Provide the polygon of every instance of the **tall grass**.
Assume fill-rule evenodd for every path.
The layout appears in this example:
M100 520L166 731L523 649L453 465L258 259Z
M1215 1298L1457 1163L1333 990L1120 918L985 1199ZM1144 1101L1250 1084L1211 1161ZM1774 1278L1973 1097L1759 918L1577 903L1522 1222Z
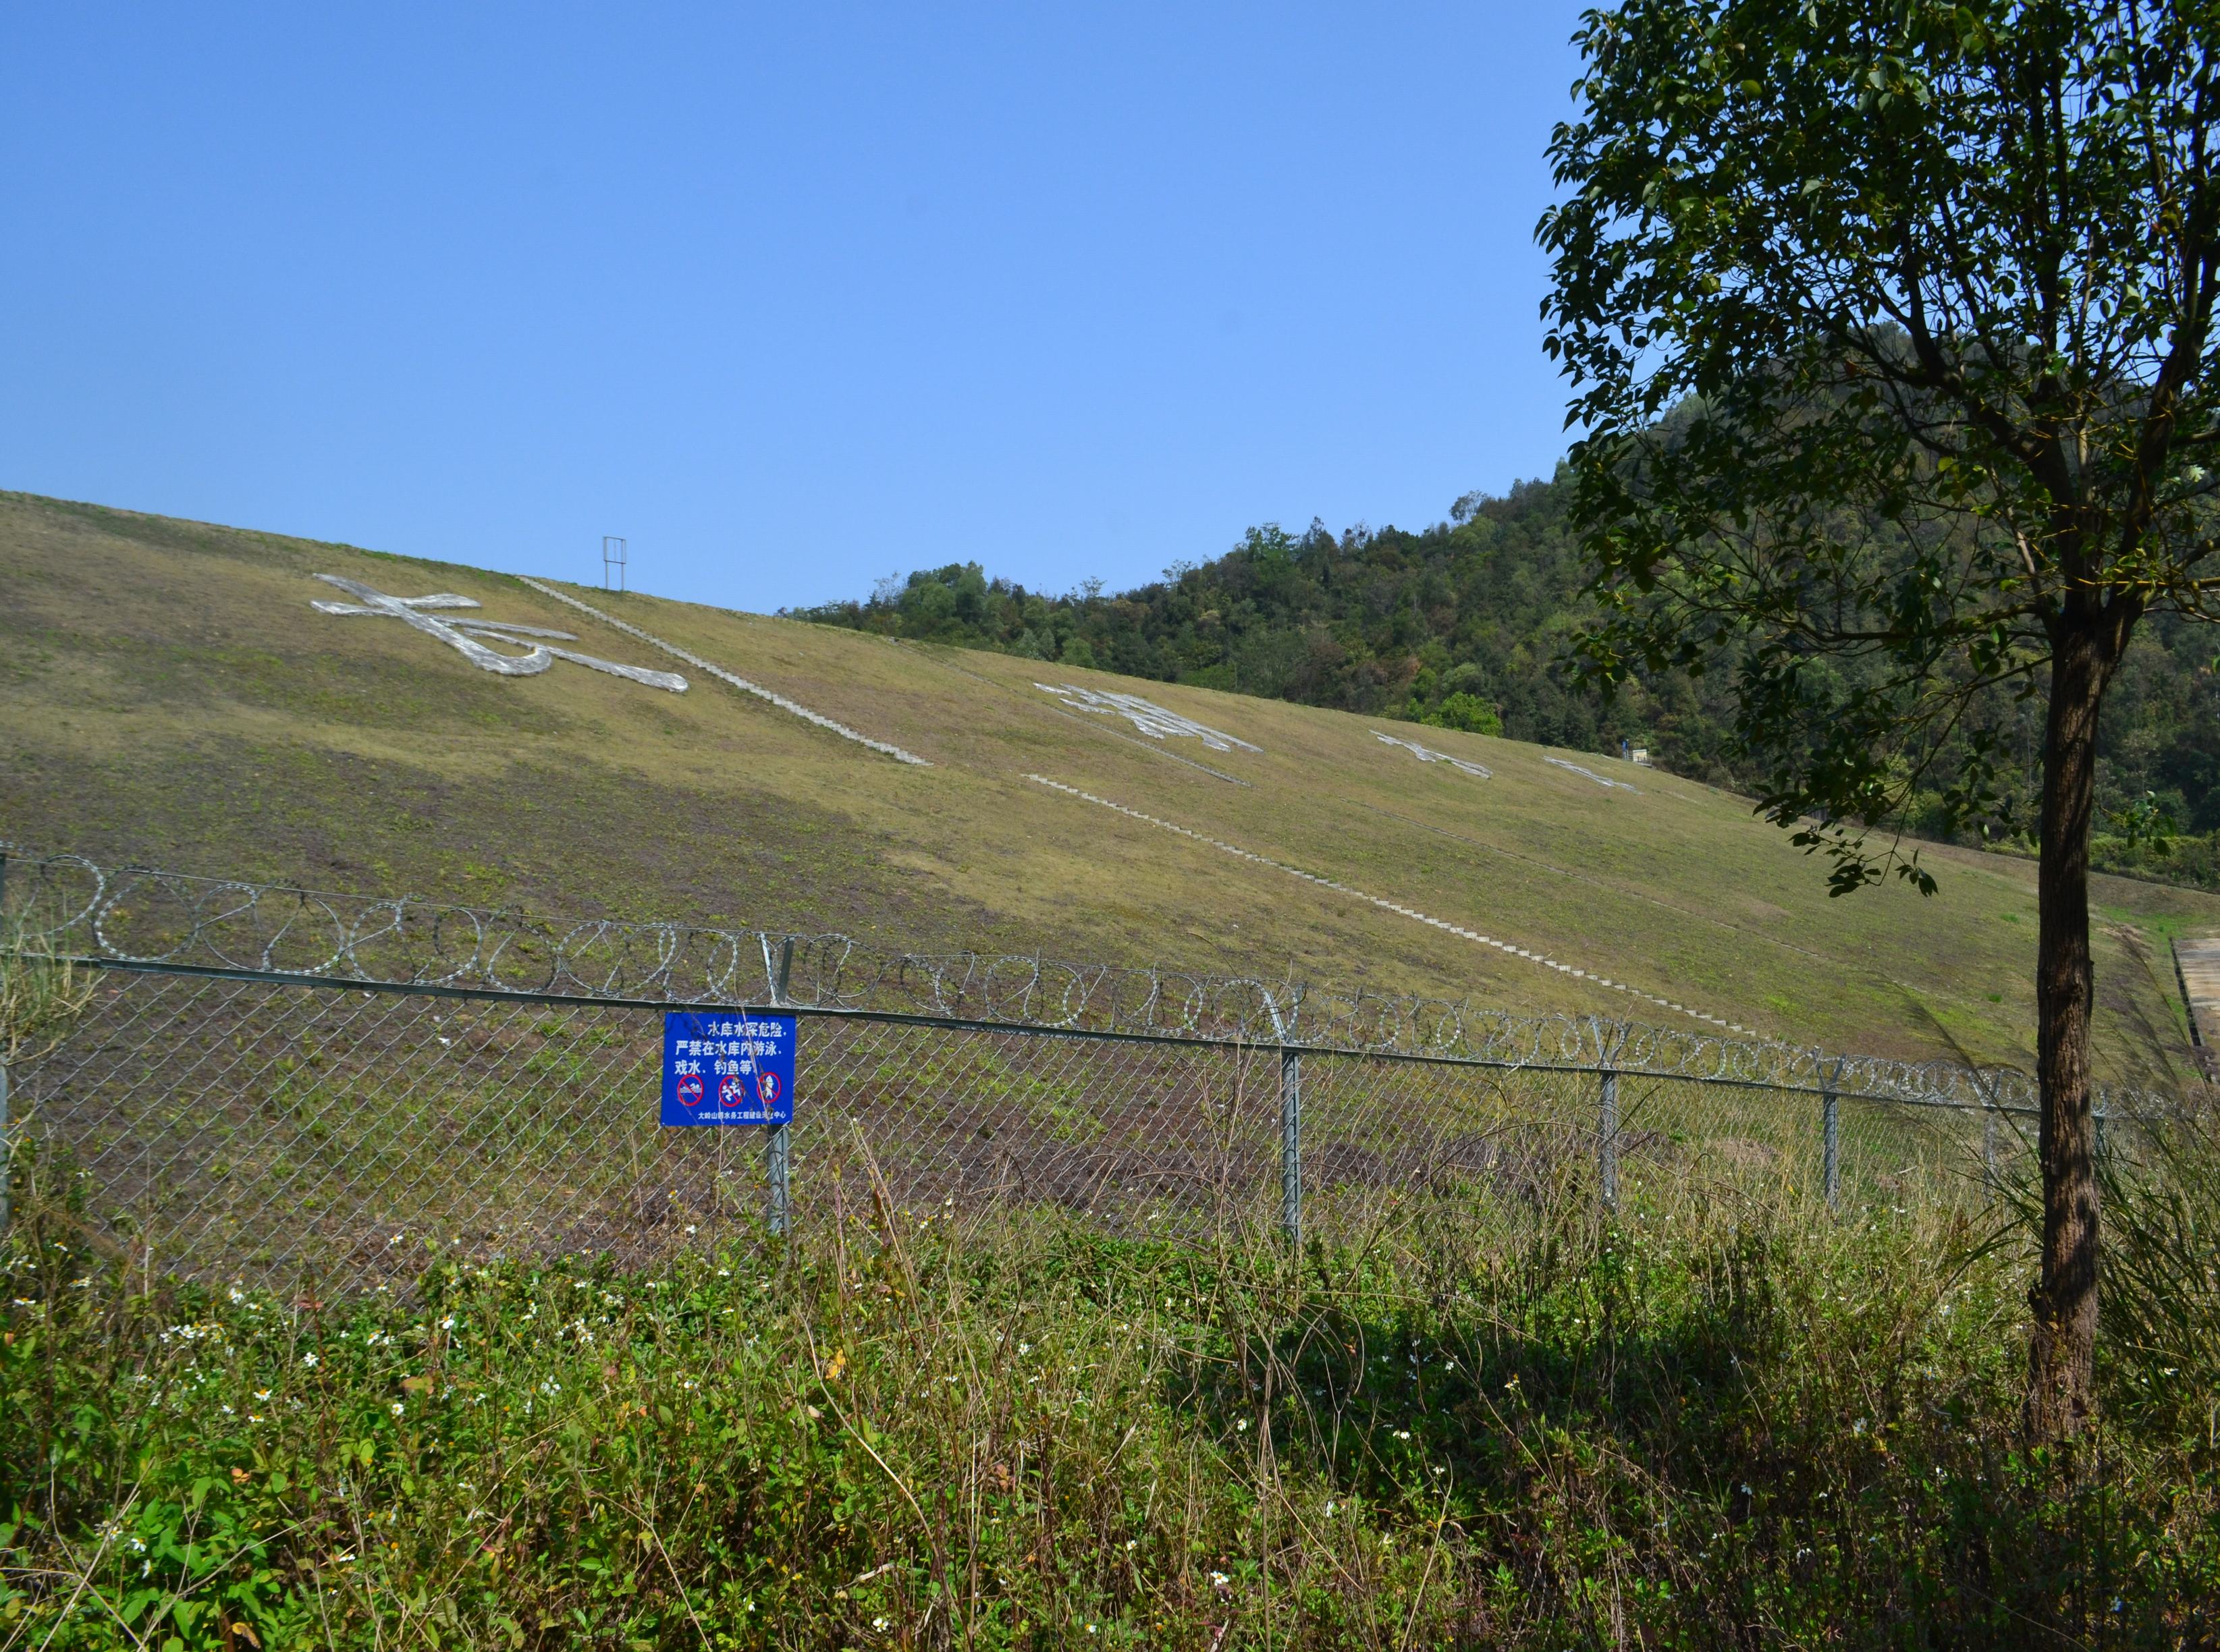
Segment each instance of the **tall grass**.
M91 1001L90 971L70 961L55 957L20 916L0 918L0 1059L11 1067L29 1063L54 1044Z
M1723 1185L1600 1221L1587 1200L1409 1199L1290 1256L1269 1234L1232 1227L1200 1244L1116 1239L1051 1215L895 1209L865 1171L832 1216L795 1237L629 1276L591 1262L430 1267L416 1297L287 1301L239 1289L134 1288L33 1214L9 1247L0 1376L0 1646L1259 1647L2185 1644L2211 1636L2220 1580L2211 1445L2203 1420L2129 1402L2073 1462L2023 1453L2012 1432L2021 1379L2024 1264L1963 1221L1874 1207L1830 1223L1800 1203ZM2212 1389L2209 1364L2175 1367L2183 1387Z
M27 1108L10 1084L14 1070L50 1050L90 1003L93 994L88 971L65 959L57 959L31 932L23 913L10 917L0 910L0 1235L9 1228L16 1194L18 1148L26 1133Z
M2134 1127L2130 1152L2108 1154L2099 1160L2105 1243L2100 1301L2105 1355L2117 1372L2119 1400L2158 1426L2188 1437L2201 1432L2210 1451L2220 1440L2220 1118L2201 1108L2144 1122Z

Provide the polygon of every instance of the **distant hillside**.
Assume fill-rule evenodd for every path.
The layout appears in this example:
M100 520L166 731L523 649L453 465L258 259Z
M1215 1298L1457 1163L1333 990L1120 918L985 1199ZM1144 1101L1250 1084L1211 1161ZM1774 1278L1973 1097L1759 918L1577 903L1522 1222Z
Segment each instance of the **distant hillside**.
M1467 496L1445 522L1419 531L1353 527L1336 536L1317 521L1298 537L1267 523L1215 561L1168 569L1165 579L1114 596L1091 590L1053 597L988 576L978 564L954 564L886 583L872 598L799 611L795 617L895 637L945 643L1605 753L1645 745L1662 768L1714 784L1737 788L1749 780L1733 749L1730 673L1656 678L1609 708L1569 680L1559 656L1580 615L1583 567L1565 517L1567 489L1536 480L1500 498ZM2103 732L2098 863L2115 871L2220 889L2220 633L2169 614L2147 620L2109 697ZM2023 770L2014 807L1988 824L1992 842L2030 852L2040 721L1999 696L1989 720L2012 734ZM1902 826L1918 835L1936 836L1936 818L1917 804Z
M1830 901L1820 871L1737 799L1685 779L1549 746L1086 669L953 649L658 599L535 583L467 567L16 495L0 495L0 839L222 874L534 908L859 933L882 944L1002 951L1428 992L1517 1010L1554 1010L1911 1055L2028 1061L2032 1051L2033 869L1998 857L1939 849L1940 895L1888 888ZM2167 942L2172 932L2220 931L2220 897L2137 882L2100 880L2097 1023L2106 1073L2158 1082L2192 1070ZM502 675L402 614L363 611L365 589L416 601L418 616L474 626L493 654L525 655L538 635L567 653L532 675ZM1261 590L1274 580L1354 578L1388 554L1369 543L1245 569ZM576 656L689 680L683 693L582 665Z

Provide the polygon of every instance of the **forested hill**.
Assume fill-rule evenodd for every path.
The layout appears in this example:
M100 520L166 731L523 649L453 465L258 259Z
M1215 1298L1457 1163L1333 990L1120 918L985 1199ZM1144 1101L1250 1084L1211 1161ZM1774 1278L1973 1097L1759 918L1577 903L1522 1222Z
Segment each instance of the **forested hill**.
M871 599L804 610L797 617L916 639L939 641L1381 715L1461 724L1549 743L1598 750L1653 731L1658 718L1649 707L1610 709L1569 684L1555 661L1581 578L1558 486L1537 481L1519 484L1504 499L1467 496L1447 522L1418 532L1356 527L1334 536L1319 522L1296 537L1275 524L1252 528L1236 548L1205 565L1175 564L1163 580L1115 596L1091 589L1056 597L988 577L976 563L915 572L903 583L886 582Z
M884 583L870 599L801 610L795 617L897 637L957 645L1598 751L1644 745L1660 766L1719 785L1742 784L1730 740L1730 673L1656 678L1610 707L1573 682L1560 657L1580 614L1582 564L1566 517L1568 487L1534 480L1501 497L1467 495L1445 521L1421 530L1350 528L1336 536L1318 521L1299 536L1267 523L1213 562L1170 567L1163 581L1111 596L1092 583L1069 595L1048 595L987 575L978 564L953 564ZM2220 632L2168 616L2147 620L2108 699L2103 732L2098 860L2115 870L2220 888ZM1999 708L2000 720L2019 725L2027 801L2032 800L2040 720ZM2033 813L2023 805L1989 826L1992 842L2024 841ZM1905 826L1932 831L1917 807Z

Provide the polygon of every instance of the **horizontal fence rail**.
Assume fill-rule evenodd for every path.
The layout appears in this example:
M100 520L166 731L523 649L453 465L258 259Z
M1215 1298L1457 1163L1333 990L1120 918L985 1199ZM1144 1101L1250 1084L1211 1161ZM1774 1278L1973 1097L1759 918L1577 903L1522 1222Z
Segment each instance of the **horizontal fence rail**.
M764 1007L853 1014L1472 1063L1525 1069L1598 1069L1905 1104L2033 1113L2038 1094L2033 1076L2017 1069L1855 1055L1590 1017L1519 1015L1460 1001L1340 989L1311 983L1051 960L1040 955L896 951L845 937L600 919L570 920L403 897L374 897L97 863L77 854L29 855L0 845L0 920L13 944L103 966L557 1001L704 1008ZM2100 1090L2099 1109L2136 1113L2168 1103L2164 1096Z

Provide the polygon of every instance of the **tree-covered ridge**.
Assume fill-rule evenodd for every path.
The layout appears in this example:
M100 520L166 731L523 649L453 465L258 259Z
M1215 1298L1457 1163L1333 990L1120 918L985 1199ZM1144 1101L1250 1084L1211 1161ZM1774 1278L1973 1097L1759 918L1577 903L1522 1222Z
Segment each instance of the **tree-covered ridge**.
M1272 523L1252 528L1230 552L1205 564L1175 564L1162 580L1112 596L1092 583L1069 595L1051 595L986 575L977 564L955 564L883 583L870 601L830 603L797 616L885 634L963 645L1379 715L1481 728L1561 745L1600 750L1648 726L1637 708L1606 709L1555 666L1581 578L1558 487L1534 481L1499 499L1468 496L1447 521L1420 531L1355 527L1336 536L1318 521L1299 535Z
M1660 767L1716 784L1745 788L1751 778L1733 745L1728 676L1649 674L1609 704L1574 681L1562 656L1585 611L1584 570L1567 517L1570 490L1560 481L1519 483L1504 497L1467 495L1445 521L1420 530L1353 527L1336 536L1318 521L1297 536L1268 522L1208 564L1174 565L1163 580L1107 595L1095 581L1059 596L990 577L975 562L886 580L870 599L802 610L795 617L896 637L966 646L1600 752L1645 745ZM2220 687L2212 634L2190 621L2155 614L2137 638L2108 696L2100 738L2100 859L2111 869L2220 888ZM1989 725L2005 729L2018 771L1996 817L1961 835L2024 847L2040 753L2041 721L2000 695L1986 710ZM1933 789L1915 799L1902 824L1915 833L1935 835L1941 814Z

